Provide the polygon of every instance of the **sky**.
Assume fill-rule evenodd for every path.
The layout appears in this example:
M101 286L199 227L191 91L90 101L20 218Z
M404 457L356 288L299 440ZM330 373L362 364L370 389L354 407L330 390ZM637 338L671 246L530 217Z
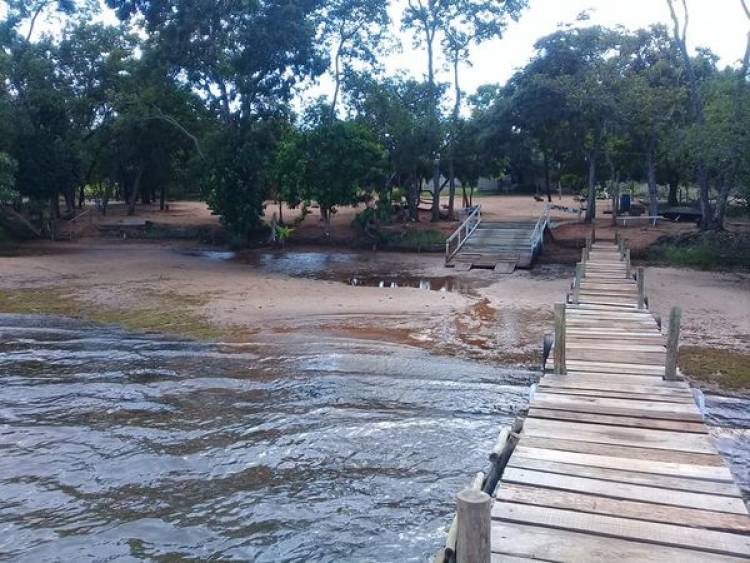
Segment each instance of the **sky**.
M574 23L578 14L585 10L589 12L590 20L580 25L623 26L631 30L657 23L671 25L666 0L529 0L529 7L517 22L511 22L502 39L487 42L471 49L470 64L461 68L461 84L464 91L471 94L483 83L504 83L519 68L523 67L534 53L533 45L540 38L555 31L560 24ZM750 23L745 16L739 0L687 0L690 13L688 36L689 47L708 47L719 56L721 66L737 64L744 53L746 35L750 28ZM402 51L387 56L383 62L386 72L404 71L409 75L419 78L425 77L427 62L424 50L412 48L412 34L398 32L401 11L408 0L392 0L391 15L394 21L392 28L401 41ZM318 96L333 94L333 83L329 77L323 77L301 94L298 104ZM439 80L450 81L450 73L438 63ZM39 29L53 30L60 25L54 21L49 21ZM115 22L114 15L106 9L100 19ZM4 1L0 0L0 15L2 15Z

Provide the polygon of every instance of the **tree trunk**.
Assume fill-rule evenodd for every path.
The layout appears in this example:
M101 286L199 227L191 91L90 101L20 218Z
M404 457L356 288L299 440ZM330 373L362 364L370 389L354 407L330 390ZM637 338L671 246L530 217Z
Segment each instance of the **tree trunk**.
M585 223L594 223L596 216L596 193L595 189L596 177L596 155L595 151L590 151L588 157L589 162L588 179L588 185L587 206L585 218Z
M436 222L440 220L440 195L441 191L440 182L440 168L438 159L436 158L434 163L433 180L433 193L432 216L432 221Z
M85 201L85 184L81 184L79 188L78 207L80 209L82 209L84 205Z
M419 221L418 213L419 193L418 175L417 175L416 170L410 183L409 181L409 187L407 191L407 201L409 212L409 216L411 221L415 222Z
M340 89L341 76L340 63L341 53L344 43L343 39L339 42L334 59L334 75L335 87L331 105L329 117L332 122L336 117L336 107L339 95Z
M668 207L675 207L679 205L678 200L678 193L679 183L674 180L670 180L669 184L668 203Z
M728 197L732 187L730 183L734 177L734 173L730 172L724 180L721 186L715 212L714 221L714 228L717 230L724 230L724 222L728 201Z
M700 94L697 78L686 45L686 34L688 18L686 2L682 2L685 10L685 19L681 33L678 18L673 5L673 0L667 0L668 6L673 24L673 34L680 51L686 71L688 86L688 90L690 97L694 122L699 125L703 125L705 121L702 98ZM704 158L699 155L696 169L699 188L699 202L702 215L700 226L701 230L709 230L712 226L713 220L709 198L710 189L709 180Z
M161 185L160 190L160 195L159 199L160 203L160 211L165 211L166 205L166 184L164 181Z
M130 216L135 215L137 197L140 191L141 180L145 170L145 166L140 166L137 170L135 177L129 191L127 203L128 207L128 215Z
M449 192L448 215L448 219L452 221L454 218L455 190L456 190L455 180L455 176L454 163L452 157L449 163Z
M649 215L654 216L658 215L658 188L656 183L655 160L655 138L653 135L648 144L646 156L647 178L649 197Z
M550 204L552 201L552 197L550 177L550 171L548 151L546 150L543 152L544 160L545 188L548 201Z

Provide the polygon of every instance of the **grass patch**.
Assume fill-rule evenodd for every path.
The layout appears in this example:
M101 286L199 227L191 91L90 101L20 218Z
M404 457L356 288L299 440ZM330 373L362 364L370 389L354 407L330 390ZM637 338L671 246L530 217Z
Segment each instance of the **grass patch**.
M746 233L720 232L707 232L705 233L694 233L673 237L662 237L649 252L649 258L663 264L675 266L690 267L709 270L718 270L737 269L746 270L750 269L750 235Z
M428 230L390 231L384 231L383 236L386 246L410 250L418 250L444 247L447 236L439 231L430 229Z
M692 378L718 385L723 388L732 389L750 389L750 354L741 353L727 350L695 346L681 346L679 354L679 364L681 371Z
M207 319L191 311L190 307L199 306L205 303L205 298L182 297L171 294L152 292L142 292L143 303L133 307L110 307L84 300L60 288L54 287L4 289L0 290L0 312L16 314L50 314L81 318L102 323L116 324L130 330L153 331L179 335L201 340L212 340L225 336L225 331L210 324Z

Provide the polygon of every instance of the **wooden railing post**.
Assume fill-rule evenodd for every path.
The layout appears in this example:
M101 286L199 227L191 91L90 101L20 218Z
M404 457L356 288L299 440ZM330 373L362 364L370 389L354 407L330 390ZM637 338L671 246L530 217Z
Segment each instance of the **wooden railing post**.
M491 563L491 497L486 493L472 489L463 489L457 496L457 528L456 559L457 563Z
M582 249L582 263L584 263L584 264L588 262L589 258L590 247L588 246L587 246Z
M565 325L566 321L565 316L566 304L555 304L554 309L555 326L554 355L554 373L561 375L566 374L566 361L565 352L566 344Z
M592 225L591 236L591 242L592 244L596 242L596 229L595 225Z
M638 267L637 272L638 303L638 309L645 309L645 271L644 267Z
M626 278L630 278L631 272L630 250L629 248L625 250L625 254L624 258L625 266L625 274Z
M673 307L670 312L670 317L668 330L666 356L665 374L664 379L669 380L674 380L678 379L677 372L677 364L679 344L680 325L682 313L681 307Z
M574 283L573 294L573 303L578 304L579 300L580 288L582 280L584 276L585 268L583 263L578 263L576 266L576 270Z

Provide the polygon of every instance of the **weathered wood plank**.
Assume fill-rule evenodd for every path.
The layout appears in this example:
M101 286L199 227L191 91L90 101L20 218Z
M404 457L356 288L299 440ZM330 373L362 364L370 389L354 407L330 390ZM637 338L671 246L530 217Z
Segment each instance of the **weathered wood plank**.
M669 524L639 521L603 515L595 515L562 509L516 504L498 501L493 508L493 519L528 524L543 525L549 527L596 534L676 547L682 547L734 556L750 556L750 537L733 533L705 530L698 534L690 528Z
M645 502L610 498L569 491L555 491L517 484L505 483L497 489L496 498L502 501L578 511L641 520L674 524L678 523L684 526L750 534L750 520L746 516L698 509L660 505Z
M527 416L531 418L540 418L552 420L557 420L583 422L590 424L603 424L636 428L644 428L670 430L679 432L708 434L704 424L697 423L646 418L585 413L571 411L531 408Z
M615 561L637 561L645 563L662 563L669 562L692 563L724 563L746 561L746 558L726 556L688 549L676 548L578 532L492 520L492 552L506 554L516 557L525 557L540 561L602 563L611 563Z
M689 459L675 459L674 452L658 450L664 454L660 459L640 457L636 452L630 453L624 453L620 450L612 451L612 447L603 447L587 451L579 451L585 448L579 448L562 446L558 449L535 447L536 443L528 439L529 445L517 446L516 451L518 455L538 459L613 469L622 469L682 477L694 478L727 482L733 482L733 478L730 472L719 457L712 465L705 461L701 464ZM577 444L586 444L579 441Z
M671 402L676 403L695 404L691 393L677 393L656 395L649 392L646 388L637 391L621 391L602 389L592 389L566 388L553 385L539 385L539 391L546 393L550 393L571 396L610 398L629 400Z
M595 425L576 422L556 421L532 418L525 421L523 429L523 435L527 435L557 439L564 439L604 444L643 447L698 453L718 453L708 437L704 435L690 434L665 430L643 429L637 429L605 425Z
M742 494L735 483L725 483L691 478L679 477L622 469L616 469L595 467L527 458L520 456L513 456L507 466L523 469L603 480L619 483L625 483L715 495L742 498ZM746 523L750 528L750 519Z
M553 408L564 410L576 410L580 412L590 412L585 407L601 407L593 412L599 412L603 414L611 414L633 416L637 413L640 417L644 412L649 413L655 418L679 419L697 421L702 421L702 417L695 406L690 404L664 402L655 400L651 401L643 401L622 399L579 396L569 396L551 393L540 389L535 395L532 407ZM678 418L670 415L680 415Z
M516 483L566 491L570 491L613 498L646 502L721 512L728 512L732 514L747 514L744 501L738 498L687 492L625 483L616 483L583 477L579 477L508 467L503 475L503 483Z

